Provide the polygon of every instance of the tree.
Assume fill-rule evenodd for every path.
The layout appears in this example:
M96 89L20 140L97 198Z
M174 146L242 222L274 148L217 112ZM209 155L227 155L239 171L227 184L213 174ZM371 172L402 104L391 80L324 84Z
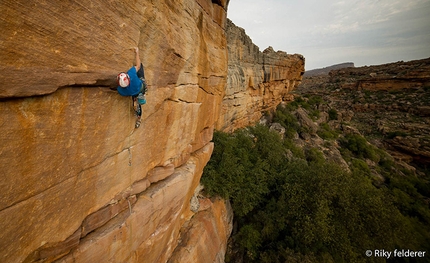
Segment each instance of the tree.
M371 155L377 152L363 137L356 135L347 135L341 142L355 157L351 160L352 172L345 171L336 164L325 161L321 152L315 148L308 149L305 153L297 151L293 158L286 159L286 152L293 148L289 139L282 140L277 132L272 132L264 125L236 131L231 135L219 132L214 133L215 150L212 157L205 169L202 181L208 194L221 196L230 200L234 211L237 230L233 235L235 250L241 250L246 262L348 262L377 261L377 258L367 258L364 253L369 249L383 248L387 251L402 248L421 250L428 249L430 213L422 193L428 193L428 185L417 179L407 179L393 175L387 178L386 187L375 188L369 176L370 169L362 158L376 158L386 162L386 158L379 152L376 157Z

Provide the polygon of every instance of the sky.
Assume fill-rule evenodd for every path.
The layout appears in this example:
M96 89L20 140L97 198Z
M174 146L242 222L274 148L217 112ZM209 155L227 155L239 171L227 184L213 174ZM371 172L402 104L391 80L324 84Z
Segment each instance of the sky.
M262 51L271 45L275 50L281 50L291 54L297 53L305 56L305 66L306 70L325 67L346 62L353 62L355 66L376 65L400 61L407 61L426 58L430 57L430 0L284 0L230 0L226 16L236 25L245 29L247 34Z

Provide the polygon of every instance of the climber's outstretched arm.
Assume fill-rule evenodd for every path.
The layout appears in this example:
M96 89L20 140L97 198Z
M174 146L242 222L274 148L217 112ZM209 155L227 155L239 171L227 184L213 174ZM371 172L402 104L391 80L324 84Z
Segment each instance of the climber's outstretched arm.
M135 49L135 64L136 70L137 72L140 68L141 64L141 62L139 54L139 48L137 47L133 48Z

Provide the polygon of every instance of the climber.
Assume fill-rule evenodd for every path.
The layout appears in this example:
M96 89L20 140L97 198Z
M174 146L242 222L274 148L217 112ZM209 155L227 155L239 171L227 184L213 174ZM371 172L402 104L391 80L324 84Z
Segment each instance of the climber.
M120 95L125 96L131 96L132 98L134 109L136 113L137 119L135 126L137 129L141 123L141 117L142 113L141 106L142 104L146 104L146 99L145 94L147 90L146 83L144 75L144 69L140 59L138 47L135 47L135 66L133 66L126 72L128 73L123 72L119 73L117 77L118 85L117 90Z

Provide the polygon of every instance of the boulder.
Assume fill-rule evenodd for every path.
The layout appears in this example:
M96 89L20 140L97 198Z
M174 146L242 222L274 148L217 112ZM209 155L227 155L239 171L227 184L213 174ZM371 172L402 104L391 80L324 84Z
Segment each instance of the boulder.
M316 134L318 127L316 123L315 123L310 119L308 114L304 108L299 107L295 112L296 117L299 122L300 126L306 128L309 132L311 134Z

